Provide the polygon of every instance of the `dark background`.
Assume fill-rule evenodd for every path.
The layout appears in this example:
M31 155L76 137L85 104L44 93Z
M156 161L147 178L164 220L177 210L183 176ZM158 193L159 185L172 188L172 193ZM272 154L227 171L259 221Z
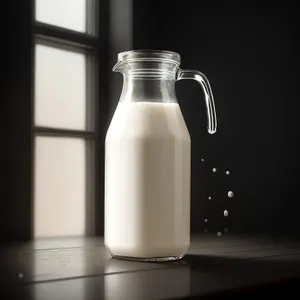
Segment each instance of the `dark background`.
M296 7L287 2L263 6L252 1L241 2L232 2L163 0L165 1L134 1L133 44L135 49L151 48L176 51L181 54L182 62L181 67L198 69L206 75L210 81L215 98L218 121L218 132L212 136L206 132L206 114L203 94L199 85L193 81L182 81L176 84L178 99L191 135L192 145L192 232L203 231L205 227L212 231L228 227L229 231L242 232L275 232L287 235L300 229L299 214L298 178L299 156L297 116L297 110L299 98L298 91L299 54ZM227 190L232 190L236 196L231 199L227 198ZM226 220L222 215L224 209L228 209L230 215ZM213 167L218 169L217 173L210 172ZM225 175L227 168L231 173L230 177ZM203 221L205 217L209 218L206 226ZM207 200L208 195L212 195L212 201ZM202 164L201 158L206 159Z
M199 85L193 81L182 81L176 84L177 96L192 139L192 188L191 225L192 233L201 232L206 228L211 232L221 231L226 227L230 232L253 233L277 233L287 235L300 232L300 224L298 218L300 206L297 192L299 159L297 111L298 106L299 36L296 6L287 2L265 6L250 2L232 2L220 3L212 1L146 0L111 0L108 11L103 13L109 24L101 27L107 31L102 41L110 50L101 54L101 60L109 63L100 64L102 77L99 87L107 102L102 104L101 117L99 136L103 137L121 92L122 80L120 75L112 73L110 69L117 60L117 52L134 49L158 49L175 51L181 54L182 62L181 67L197 69L204 73L210 81L215 98L218 121L218 132L214 135L209 135L206 130L206 113L203 94ZM32 57L31 20L32 12L28 1L7 2L8 7L1 10L9 21L2 29L4 57L2 67L3 80L1 86L1 165L0 238L23 239L30 237L32 213L31 181L32 155L32 113L31 108L33 80L31 76ZM99 200L98 220L99 234L103 233L103 196ZM229 209L229 218L223 218L223 209ZM230 199L226 196L230 189L236 196ZM215 174L211 170L215 167L219 170ZM231 172L230 176L225 175L226 170ZM103 163L102 152L98 155ZM204 223L204 218L208 218L208 224Z

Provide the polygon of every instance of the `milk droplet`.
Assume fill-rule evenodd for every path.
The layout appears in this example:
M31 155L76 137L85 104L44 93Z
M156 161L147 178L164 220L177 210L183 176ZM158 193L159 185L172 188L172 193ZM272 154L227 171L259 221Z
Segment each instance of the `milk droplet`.
M215 168L212 169L213 172L217 172L217 169Z
M21 273L19 273L18 276L19 278L23 278L23 274Z
M228 232L228 228L224 228L224 232Z
M224 210L224 216L227 217L228 217L228 213L229 214L227 210Z
M231 198L235 197L234 196L234 193L231 191L228 192L228 197Z
M208 199L209 200L213 199L209 196Z
M204 162L204 159L202 157L201 161Z
M204 219L204 222L208 222L208 219Z
M221 236L223 234L221 232L217 232L217 236Z
M230 175L230 171L226 171L226 175Z

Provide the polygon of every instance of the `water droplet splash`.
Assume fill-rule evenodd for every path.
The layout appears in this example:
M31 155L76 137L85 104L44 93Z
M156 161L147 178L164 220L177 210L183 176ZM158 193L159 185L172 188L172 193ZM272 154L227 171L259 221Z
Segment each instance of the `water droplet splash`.
M225 174L222 176L227 176L231 175L231 171L230 168L226 169L223 169L221 166L217 165L221 168L220 169L213 167L210 168L211 172L216 173ZM227 227L222 227L224 228L220 228L220 231L217 231L216 234L219 237L224 236L225 237L229 230ZM227 190L227 194L228 198L232 198L236 196L232 190ZM226 208L225 211L223 208L223 216L226 218L230 217L229 216L229 212ZM208 223L208 219L204 219L204 223L205 222L207 227L210 227L209 224L211 224L212 220L210 219L210 223ZM209 231L208 228L203 228L204 232L206 233ZM218 200L218 195L215 195L214 193L214 200ZM206 196L208 200L212 200L212 196ZM202 158L201 161L204 162L204 158ZM210 216L211 215L207 215L208 218L210 218ZM211 201L210 205L214 204ZM228 224L227 224L222 226L228 226ZM215 177L217 174L213 176ZM226 207L229 208L230 211L230 207ZM210 229L211 232L211 227Z
M234 193L231 191L228 192L228 197L231 198L235 197L234 196Z

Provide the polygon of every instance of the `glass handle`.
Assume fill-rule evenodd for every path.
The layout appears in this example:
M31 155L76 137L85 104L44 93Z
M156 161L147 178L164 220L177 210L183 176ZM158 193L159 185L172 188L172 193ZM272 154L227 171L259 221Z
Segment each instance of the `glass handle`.
M208 80L205 75L200 72L196 70L191 70L179 69L178 73L177 74L177 80L190 79L196 80L196 81L200 83L204 92L207 113L208 123L208 132L211 134L215 133L217 129L217 120L214 99L209 81Z

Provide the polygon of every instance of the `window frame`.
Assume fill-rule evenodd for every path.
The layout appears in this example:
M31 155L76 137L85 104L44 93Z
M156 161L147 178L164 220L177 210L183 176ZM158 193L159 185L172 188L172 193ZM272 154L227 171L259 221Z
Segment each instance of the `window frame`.
M86 0L87 10L86 23L87 33L83 33L47 24L35 20L35 4L36 0L30 0L31 8L31 26L30 30L31 50L31 68L30 72L31 98L31 168L30 172L31 183L30 196L31 200L30 207L31 212L30 221L30 229L29 238L34 238L34 198L35 136L47 136L80 138L85 139L86 145L86 235L104 235L104 140L106 129L108 110L108 60L109 62L108 39L109 22L108 17L108 0ZM41 44L86 54L86 118L87 122L85 130L60 129L50 127L36 126L34 122L35 102L34 90L35 70L35 48L36 44Z

